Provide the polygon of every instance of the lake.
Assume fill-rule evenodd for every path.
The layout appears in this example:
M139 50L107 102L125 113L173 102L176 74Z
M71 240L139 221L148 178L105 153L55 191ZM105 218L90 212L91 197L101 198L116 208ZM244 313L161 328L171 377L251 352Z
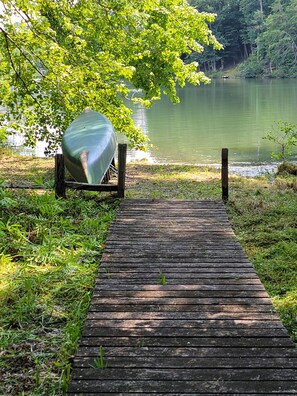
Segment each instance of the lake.
M150 139L153 146L147 154L130 151L129 159L140 159L144 157L154 162L167 163L212 164L219 164L221 148L225 147L229 149L229 160L231 164L231 171L245 175L252 175L267 171L273 171L276 167L270 153L277 149L271 142L262 139L272 127L275 122L280 120L297 123L297 79L253 79L249 80L231 79L212 80L211 85L202 85L198 87L188 86L178 91L182 103L175 105L171 103L167 97L163 97L161 101L157 102L149 109L145 109L140 106L135 106L133 117L136 123ZM44 144L38 143L37 155L43 155Z
M257 80L223 79L214 81L209 85L203 85L196 87L189 86L179 91L181 102L175 106L165 97L149 109L145 109L140 106L135 106L133 117L137 125L141 127L150 139L153 146L146 155L150 160L158 162L200 164L219 164L221 148L225 147L229 148L229 159L235 169L244 167L255 168L257 173L259 169L269 170L273 164L270 152L277 149L272 143L263 138L276 121L285 121L297 123L297 79L269 79ZM132 157L139 157L139 153L134 153Z

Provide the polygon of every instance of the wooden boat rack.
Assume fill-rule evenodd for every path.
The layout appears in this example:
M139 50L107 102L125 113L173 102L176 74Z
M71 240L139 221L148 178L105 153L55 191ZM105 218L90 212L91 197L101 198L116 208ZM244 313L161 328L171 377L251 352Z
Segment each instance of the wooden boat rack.
M63 154L56 154L55 159L55 194L57 198L66 198L66 188L71 188L71 189L92 191L107 192L117 192L117 196L120 198L124 198L125 190L126 163L127 149L127 144L118 144L118 184L91 184L65 180L65 169L64 158Z

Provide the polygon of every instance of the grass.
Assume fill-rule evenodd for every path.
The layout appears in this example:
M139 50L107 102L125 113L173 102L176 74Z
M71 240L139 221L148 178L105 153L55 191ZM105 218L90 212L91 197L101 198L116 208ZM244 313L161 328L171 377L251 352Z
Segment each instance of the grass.
M151 165L143 163L137 164L128 164L127 179L127 183L128 187L126 195L127 198L141 198L168 199L172 198L177 199L220 199L221 195L220 178L220 171L209 167L199 167L188 165Z
M167 284L167 279L164 273L160 270L159 271L159 275L157 280L159 284L164 286L165 285Z
M1 379L0 394L7 395L63 395L68 385L72 357L77 347L82 328L88 309L109 225L115 215L118 204L115 200L104 199L93 193L69 192L67 200L56 200L52 190L42 191L11 190L0 188L0 280L0 311L1 345L0 375ZM52 160L38 161L37 172L23 166L16 156L16 167L12 171L14 183L33 183L37 173L49 181L52 170ZM9 182L6 171L10 166L2 160L1 176ZM34 159L24 158L26 164L34 164Z
M108 363L105 361L103 349L102 345L99 346L99 351L98 358L97 356L94 360L94 364L91 367L99 369L104 369L108 367Z
M239 179L233 186L230 200L228 204L228 213L237 236L254 266L261 280L272 299L275 306L293 340L297 343L297 226L297 183L296 176L269 176L252 179Z
M68 385L72 357L77 347L83 323L87 313L108 227L116 213L118 203L110 198L94 193L67 191L68 200L55 200L52 190L23 191L0 188L0 280L0 318L1 334L0 375L2 380L0 394L11 395L63 395ZM297 185L296 176L290 175L267 176L257 178L247 178L232 176L230 180L230 199L226 207L235 232L260 276L293 340L297 341L297 222L296 212L297 204ZM127 165L127 198L220 199L220 171L206 167L175 165L153 165L140 163ZM36 181L51 184L53 176L53 160L14 157L2 154L0 166L0 177L7 182L32 184ZM103 356L99 349L98 364ZM158 282L162 282L161 272Z

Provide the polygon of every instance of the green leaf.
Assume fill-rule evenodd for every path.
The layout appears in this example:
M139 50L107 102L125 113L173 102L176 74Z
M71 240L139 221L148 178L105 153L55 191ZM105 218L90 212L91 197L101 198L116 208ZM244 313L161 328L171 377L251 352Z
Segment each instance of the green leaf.
M177 85L183 86L188 82L192 84L207 83L208 79L199 71L195 62L188 65L181 60L181 55L190 53L194 50L201 52L206 44L220 47L207 24L215 19L213 14L199 13L185 1L179 0L156 1L130 0L106 0L102 2L81 0L74 2L55 0L50 2L25 0L21 1L13 0L6 2L0 2L4 11L2 17L0 27L0 84L1 90L0 105L6 109L5 116L0 119L0 126L7 127L10 132L15 131L24 133L28 145L34 145L36 140L45 139L51 149L59 144L63 132L76 116L87 107L105 114L112 122L117 131L126 135L133 147L144 149L147 145L147 139L134 124L127 99L132 88L140 89L143 93L143 104L148 105L160 98L162 90L174 102L179 102L176 91Z

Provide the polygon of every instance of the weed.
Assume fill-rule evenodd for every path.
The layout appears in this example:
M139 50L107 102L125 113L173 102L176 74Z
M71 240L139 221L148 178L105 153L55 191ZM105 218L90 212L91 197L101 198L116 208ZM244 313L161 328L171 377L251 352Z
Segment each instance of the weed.
M108 363L105 360L104 356L103 349L102 345L100 345L99 350L99 355L98 357L94 359L94 363L91 367L99 369L104 369L108 367Z
M163 286L167 284L167 279L163 272L160 269L159 272L158 279L157 279L159 284L163 285Z
M62 362L56 362L55 365L61 372L60 383L60 388L63 394L65 394L67 390L68 385L70 380L71 366L69 363Z

